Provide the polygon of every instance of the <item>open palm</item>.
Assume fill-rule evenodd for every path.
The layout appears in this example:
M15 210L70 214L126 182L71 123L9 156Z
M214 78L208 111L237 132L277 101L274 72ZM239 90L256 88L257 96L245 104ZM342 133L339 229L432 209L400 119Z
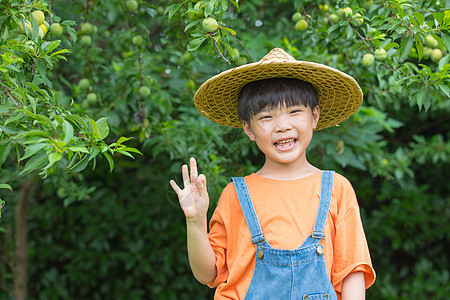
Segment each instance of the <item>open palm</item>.
M182 165L182 173L184 189L182 189L171 179L170 184L178 196L180 205L187 219L192 219L206 216L209 205L209 198L206 186L206 177L202 174L198 177L197 165L195 159L191 157L190 162L190 176L187 165Z

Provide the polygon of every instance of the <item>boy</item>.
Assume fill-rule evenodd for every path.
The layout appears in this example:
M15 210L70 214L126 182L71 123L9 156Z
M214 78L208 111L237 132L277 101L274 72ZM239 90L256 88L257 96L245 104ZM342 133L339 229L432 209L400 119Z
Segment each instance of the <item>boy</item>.
M169 182L177 194L186 218L189 261L194 275L198 281L216 288L215 299L365 299L365 289L374 283L375 278L354 192L349 182L342 176L330 171L321 171L307 161L306 152L314 131L336 125L350 116L362 104L362 91L353 78L335 69L315 63L298 61L280 49L275 48L260 61L229 70L211 78L201 86L194 97L196 107L206 117L222 125L240 127L265 155L265 163L259 171L244 178L234 178L223 191L211 220L208 235L206 215L209 203L205 175L198 175L195 159L190 159L190 175L186 164L182 168L184 190L173 181Z

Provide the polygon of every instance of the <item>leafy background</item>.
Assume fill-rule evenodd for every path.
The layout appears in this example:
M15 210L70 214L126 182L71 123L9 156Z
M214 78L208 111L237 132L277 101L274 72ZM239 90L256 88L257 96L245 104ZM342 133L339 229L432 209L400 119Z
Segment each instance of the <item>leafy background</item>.
M449 176L449 43L450 7L441 1L293 1L279 0L217 1L138 1L136 11L123 0L99 1L24 1L2 0L0 85L1 114L0 141L0 198L4 200L0 222L1 286L0 299L210 299L214 291L197 283L191 274L187 260L184 218L168 182L173 178L179 181L181 165L194 155L201 170L207 176L212 210L229 177L246 175L257 170L264 158L239 129L221 127L203 118L192 105L192 97L199 85L211 76L231 67L258 60L274 47L281 47L297 58L331 65L355 77L364 91L364 104L357 113L339 126L315 133L308 155L310 161L321 168L334 169L349 178L356 190L377 279L367 293L367 299L445 299L449 292L449 259L447 249L450 213L448 180ZM25 298L17 286L17 239L19 215L27 220L28 286ZM48 23L60 22L65 30L62 36L46 35L42 40L30 14L34 10L44 10ZM380 48L386 49L387 58L367 67L362 58ZM201 26L203 17L215 17L220 28L214 33L206 33ZM442 55L440 59L430 58L426 36L433 36ZM17 214L27 182L32 185L26 213ZM292 16L298 11L309 24L305 31L297 31ZM21 12L31 20L32 30L28 35L20 32ZM150 95L139 93L142 86L150 88ZM352 8L349 16L338 8ZM89 87L81 85L81 79L89 79ZM33 40L34 53L25 43ZM58 41L55 49L48 50L52 41ZM89 100L88 93L95 93L96 100ZM132 39L139 35L143 44Z

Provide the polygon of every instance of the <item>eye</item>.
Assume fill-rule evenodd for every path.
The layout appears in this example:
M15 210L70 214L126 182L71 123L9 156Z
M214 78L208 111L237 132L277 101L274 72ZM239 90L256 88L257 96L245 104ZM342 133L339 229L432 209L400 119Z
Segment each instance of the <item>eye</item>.
M290 112L292 114L296 114L302 112L302 109L295 109Z
M260 116L259 119L260 120L269 119L272 117L269 115L262 115L264 116Z

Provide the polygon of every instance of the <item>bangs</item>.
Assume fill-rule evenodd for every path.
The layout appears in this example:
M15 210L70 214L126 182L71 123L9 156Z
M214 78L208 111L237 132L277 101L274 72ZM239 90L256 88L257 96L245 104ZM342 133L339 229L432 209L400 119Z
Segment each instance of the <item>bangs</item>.
M241 121L249 122L250 119L265 108L278 108L302 105L312 109L319 104L318 103L317 94L312 84L299 79L283 78L270 78L247 83L242 89L238 99L238 114Z

